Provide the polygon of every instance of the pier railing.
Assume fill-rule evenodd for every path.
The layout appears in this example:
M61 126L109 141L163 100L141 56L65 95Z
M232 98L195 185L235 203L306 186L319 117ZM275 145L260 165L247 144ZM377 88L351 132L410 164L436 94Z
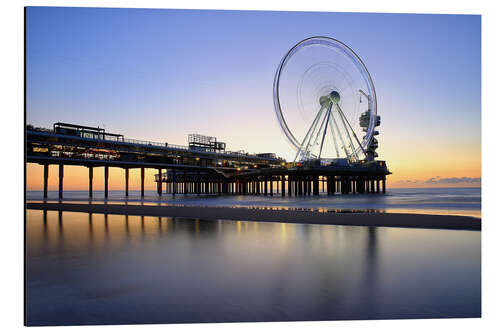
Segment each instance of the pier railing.
M98 142L123 143L168 149L172 149L184 151L189 152L196 152L211 153L219 155L229 155L241 157L253 157L265 160L284 160L280 157L272 159L268 158L264 158L256 154L252 154L242 151L218 151L206 150L199 148L180 145L172 144L166 142L162 143L158 142L142 140L133 139L121 137L109 136L105 136L102 138L89 138L84 135L80 134L77 136L87 140L93 140ZM60 135L59 133L55 133L53 129L40 128L42 127L32 128L28 127L28 131L42 132L47 134Z

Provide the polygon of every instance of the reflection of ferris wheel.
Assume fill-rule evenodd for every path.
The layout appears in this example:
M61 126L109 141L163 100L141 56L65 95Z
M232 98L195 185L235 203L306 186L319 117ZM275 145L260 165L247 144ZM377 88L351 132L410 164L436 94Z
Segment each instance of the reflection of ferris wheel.
M377 106L375 90L370 74L361 60L349 47L337 40L326 37L313 37L301 41L289 50L280 63L274 81L274 101L275 109L281 128L292 145L297 151L295 160L304 161L314 159L328 160L346 158L351 161L372 160L377 156L375 149L379 146L374 136L379 134L374 128L380 124L380 118L377 114Z

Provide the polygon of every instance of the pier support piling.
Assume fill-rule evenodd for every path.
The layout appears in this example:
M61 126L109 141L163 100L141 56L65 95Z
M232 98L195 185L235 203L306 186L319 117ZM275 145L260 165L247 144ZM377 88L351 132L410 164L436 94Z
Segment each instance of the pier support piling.
M282 175L281 178L281 195L284 196L285 196L285 175Z
M196 185L196 191L197 195L200 195L201 189L200 172L197 172Z
M172 171L172 195L174 195L175 196L177 191L176 176L176 171L174 168Z
M92 198L93 196L93 167L88 167L89 169L89 198Z
M46 198L47 198L48 192L48 182L49 170L49 166L48 164L44 164L44 178L43 193L43 197Z
M157 191L159 196L163 195L162 194L162 169L160 169L162 168L158 169L158 174Z
M62 199L63 197L63 182L64 170L64 166L63 164L59 164L59 196L58 194L59 199Z
M126 168L125 171L125 196L128 197L129 195L129 168Z
M145 171L144 167L141 167L141 197L144 197L144 183L145 175Z
M317 175L313 176L313 195L317 196L318 194L319 196L319 180Z
M108 191L109 173L109 167L107 166L105 166L104 173L104 182L105 180L104 193L105 191L104 195L107 200L108 196Z

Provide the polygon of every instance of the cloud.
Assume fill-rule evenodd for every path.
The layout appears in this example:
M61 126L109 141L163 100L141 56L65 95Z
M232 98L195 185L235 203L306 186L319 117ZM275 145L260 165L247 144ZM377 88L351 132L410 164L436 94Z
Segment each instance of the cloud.
M400 180L396 182L406 184L481 184L481 177L473 178L475 177L457 177L443 178L440 176L436 176L425 180Z
M479 177L475 178L467 177L460 177L442 178L438 176L437 177L433 177L422 182L425 184L458 184L462 183L475 184L480 184L481 182L481 178Z

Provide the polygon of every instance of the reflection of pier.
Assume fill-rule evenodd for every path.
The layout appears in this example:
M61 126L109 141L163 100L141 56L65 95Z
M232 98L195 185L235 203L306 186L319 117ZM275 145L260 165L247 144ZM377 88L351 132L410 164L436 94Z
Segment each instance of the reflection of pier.
M44 165L44 197L47 197L47 187L50 164L59 165L59 199L63 196L64 165L84 166L88 168L89 186L89 197L93 196L93 168L104 167L104 196L108 198L109 180L109 167L123 168L125 180L125 196L129 195L129 169L141 169L141 196L144 196L145 169L152 168L158 171L155 179L159 196L164 190L171 194L213 194L294 195L318 195L322 192L327 194L370 193L385 193L385 179L389 172L384 161L360 162L355 164L335 162L327 166L294 164L277 157L272 153L254 154L226 151L225 144L213 137L190 135L189 146L180 146L167 143L160 143L127 139L121 134L107 133L102 128L60 123L56 123L52 130L28 126L26 138L27 142L26 162Z

